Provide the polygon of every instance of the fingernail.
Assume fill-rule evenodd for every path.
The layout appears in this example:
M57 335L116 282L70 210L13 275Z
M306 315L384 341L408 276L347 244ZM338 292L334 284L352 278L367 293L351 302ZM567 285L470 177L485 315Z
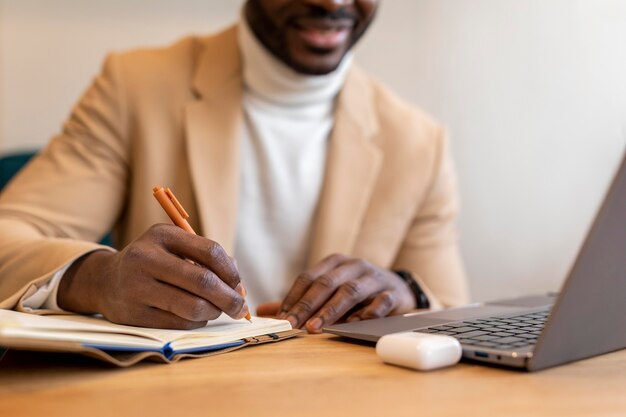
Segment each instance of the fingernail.
M311 332L316 332L320 330L323 325L323 322L321 318L317 317L307 322L306 328Z
M285 320L289 321L292 327L293 328L295 329L298 322L295 316L289 316L285 318L287 319Z
M240 283L235 287L236 292L238 292L242 297L246 297L247 293L247 291L244 286Z
M357 322L361 320L360 317L356 316L352 317L351 317L346 320L346 321L350 323L353 322Z
M246 317L249 313L249 308L247 304L244 304L244 305L241 310L237 316L237 319L242 319Z

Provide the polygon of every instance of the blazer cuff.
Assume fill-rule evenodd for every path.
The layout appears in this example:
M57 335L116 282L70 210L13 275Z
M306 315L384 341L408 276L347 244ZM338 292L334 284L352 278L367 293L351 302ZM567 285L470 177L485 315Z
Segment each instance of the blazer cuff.
M48 282L37 288L36 292L23 298L22 303L24 310L33 312L38 309L42 308L48 310L57 311L61 311L57 303L57 294L60 281L68 269L74 262L70 262L57 271Z
M63 274L59 274L79 258L89 253L101 250L116 252L113 248L88 242L74 241L65 242L61 245L56 242L38 242L33 244L37 249L25 254L22 258L42 257L46 260L40 263L13 262L18 268L6 268L0 275L4 275L4 272L9 272L0 286L0 309L12 309L23 312L41 314L58 314L63 312L56 304L56 295L55 287L58 288L57 282L51 283L56 277L60 283ZM47 296L41 296L43 300L36 295L43 287L45 291L50 290ZM29 280L23 278L29 275L35 277ZM53 251L56 256L49 255ZM57 310L50 309L56 306ZM54 301L50 297L54 297Z

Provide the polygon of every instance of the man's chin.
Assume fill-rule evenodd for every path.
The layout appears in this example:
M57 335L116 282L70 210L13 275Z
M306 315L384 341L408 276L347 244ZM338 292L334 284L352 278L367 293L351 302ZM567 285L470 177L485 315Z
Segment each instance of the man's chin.
M341 63L345 53L336 54L328 53L323 53L323 51L312 51L305 54L290 57L285 63L297 72L307 75L326 75L336 70Z

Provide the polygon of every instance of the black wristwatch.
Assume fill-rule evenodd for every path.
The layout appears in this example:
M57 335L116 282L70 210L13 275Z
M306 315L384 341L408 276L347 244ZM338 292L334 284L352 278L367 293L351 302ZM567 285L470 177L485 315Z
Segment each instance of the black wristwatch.
M416 300L416 309L426 309L430 307L430 303L427 296L413 277L411 273L406 271L400 270L392 271L397 275L408 285Z

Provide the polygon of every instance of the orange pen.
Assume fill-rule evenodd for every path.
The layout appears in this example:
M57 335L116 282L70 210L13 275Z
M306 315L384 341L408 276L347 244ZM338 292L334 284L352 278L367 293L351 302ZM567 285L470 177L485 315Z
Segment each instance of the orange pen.
M156 199L174 224L186 231L195 235L196 233L188 222L189 215L170 189L159 186L155 186L153 189L153 194ZM249 321L251 321L251 314L248 312L245 317Z

